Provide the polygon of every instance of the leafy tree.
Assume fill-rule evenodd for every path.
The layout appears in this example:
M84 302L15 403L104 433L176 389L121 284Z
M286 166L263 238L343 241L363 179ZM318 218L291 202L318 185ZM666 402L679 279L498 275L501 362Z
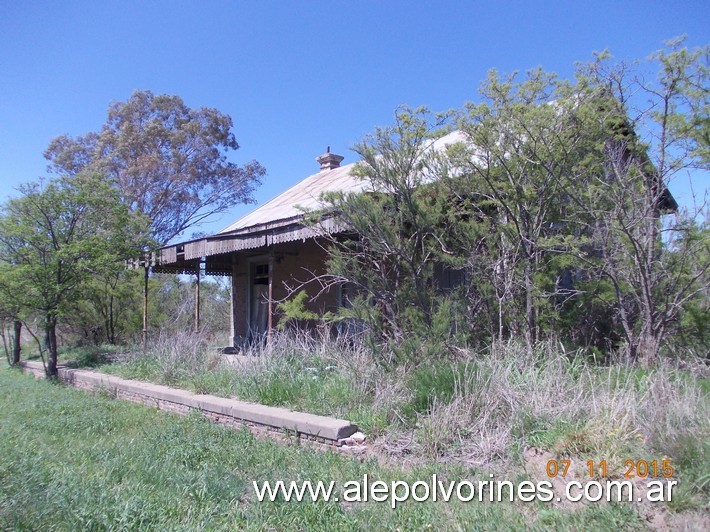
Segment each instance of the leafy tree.
M18 292L13 284L16 279L15 272L13 272L11 265L5 263L0 266L0 308L0 324L4 350L9 364L13 366L19 364L21 355L21 338L23 323L23 311ZM7 333L10 326L12 327L12 334ZM8 335L10 336L11 346L8 346Z
M650 83L631 73L626 66L612 64L608 55L603 54L582 73L587 83L605 93L604 112L599 115L609 133L604 146L605 162L603 177L590 187L579 190L578 196L586 204L595 248L599 251L595 270L613 286L615 317L621 326L630 357L651 363L655 361L670 330L679 319L685 306L696 297L701 297L707 284L707 238L698 238L692 220L704 210L704 200L697 212L686 215L666 216L678 207L668 192L669 182L681 172L708 171L709 111L708 62L710 47L690 51L681 47L682 39L668 43L669 48L650 56L658 71L657 81Z
M344 312L364 318L376 333L400 346L410 344L421 353L430 344L438 354L457 328L455 317L463 314L471 325L470 332L479 339L485 322L489 335L498 339L524 337L529 351L545 334L563 335L581 345L612 347L622 338L633 359L642 356L652 362L668 334L685 317L705 315L707 288L707 233L694 226L695 215L664 216L677 207L667 188L671 178L683 169L708 170L708 48L690 52L675 42L669 51L652 56L660 71L656 85L644 84L625 67L610 67L606 56L580 68L574 83L537 69L522 79L492 73L482 87L483 102L469 105L459 124L463 142L437 152L428 149L442 122L424 110L397 112L395 126L378 129L355 148L363 159L355 171L372 186L364 194L329 194L326 211L336 212L353 232L349 239L332 239L329 282L355 286L355 304ZM441 293L441 269L458 272L457 290ZM651 103L644 110L626 96L641 93Z
M514 76L502 81L494 72L481 90L488 102L472 107L459 123L461 142L431 150L433 140L443 134L442 123L451 116L433 116L425 110L399 110L394 127L379 129L355 148L362 158L356 172L372 186L366 194L330 194L328 211L335 211L353 232L351 240L333 239L329 264L332 279L353 283L361 300L348 313L359 312L377 333L420 355L441 354L452 347L452 331L479 342L487 337L524 336L531 351L538 336L540 312L547 308L545 322L553 319L550 302L556 296L567 300L575 295L556 281L571 264L563 259L568 248L579 245L580 239L573 237L573 228L562 223L574 206L563 199L582 178L586 159L595 147L593 135L584 126L579 96L570 85L538 70L519 83Z
M701 353L710 354L710 285L707 281L707 269L710 262L710 225L707 219L700 223L683 213L672 238L666 244L663 260L663 268L667 275L668 284L665 291L666 303L681 307L673 320L668 323L668 333L677 337L679 346L695 348Z
M576 205L570 198L571 191L584 183L588 162L601 161L601 152L596 151L599 127L592 128L584 113L587 103L594 95L580 87L558 79L555 75L537 69L519 81L517 74L502 78L494 70L481 88L482 103L470 105L460 127L466 133L468 150L462 152L466 159L459 158L459 165L465 169L467 184L461 191L475 190L479 205L486 205L490 216L494 219L494 232L488 240L485 260L489 263L498 313L498 337L501 341L506 333L524 337L529 351L540 336L541 317L545 311L545 322L555 322L554 302L571 298L577 293L569 286L562 286L559 281L570 265L565 259L568 250L582 243L566 220L573 219Z
M148 216L151 221L151 235L159 247L214 214L222 212L239 203L252 202L251 193L266 171L255 160L240 167L227 157L239 147L232 131L232 119L214 108L191 109L178 96L156 95L149 91L137 91L125 102L110 105L106 124L100 130L75 139L64 136L53 139L44 156L51 161L50 169L59 175L72 176L80 172L93 171L110 177L124 202L134 211ZM103 296L90 298L97 303L96 312L105 317L107 341L113 342L117 308L114 304L115 295L126 274L115 270L102 281ZM146 260L145 271L144 296L147 301L149 266ZM144 344L147 336L147 316L144 316Z
M450 206L446 188L440 185L447 176L447 162L442 153L432 149L432 143L445 133L450 114L436 115L423 108L413 110L402 108L395 114L395 124L391 127L379 128L354 148L362 158L355 170L356 174L368 183L368 191L360 194L333 193L326 196L327 212L336 212L352 231L350 239L333 238L328 264L329 272L328 281L346 285L350 291L350 304L344 313L368 322L376 340L387 341L395 354L425 360L430 356L443 356L447 351L444 342L448 341L459 313L454 311L451 299L439 291L434 278L441 265L460 265L451 251L450 245L460 220Z
M240 148L232 132L232 118L212 108L191 109L178 96L155 95L150 91L137 91L126 101L110 105L106 124L98 131L73 139L64 135L53 139L44 155L51 162L50 169L57 174L69 176L89 170L111 177L123 199L132 209L150 217L153 238L162 245L209 216L226 210L236 204L252 201L251 194L265 171L256 161L240 166L228 160L228 154Z
M124 263L117 263L105 271L93 276L82 285L80 294L72 305L65 322L78 336L78 342L96 344L106 343L113 344L139 341L141 328L141 293L143 280L139 272L125 268Z
M120 262L122 258L138 251L143 242L139 235L146 233L143 219L130 213L120 201L116 191L106 179L92 175L78 174L72 178L59 179L44 183L31 183L20 188L21 196L5 203L0 220L0 259L11 265L11 277L0 280L4 293L11 292L24 308L40 313L44 317L45 343L48 352L46 375L53 379L57 374L57 324L79 293L88 276L98 275Z

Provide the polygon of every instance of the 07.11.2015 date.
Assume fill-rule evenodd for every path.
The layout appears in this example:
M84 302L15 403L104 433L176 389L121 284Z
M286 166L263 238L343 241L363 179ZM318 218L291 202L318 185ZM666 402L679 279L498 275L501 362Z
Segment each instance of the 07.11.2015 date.
M640 478L655 477L669 478L673 476L674 470L671 459L664 459L658 460L645 460L641 459L637 460L628 459L623 462L623 468L620 472L623 477L628 479L636 477ZM553 478L559 476L566 477L570 471L572 461L568 459L552 459L547 462L546 471L548 477ZM592 460L586 462L586 471L591 479L597 477L604 478L609 477L610 470L607 461L603 459L597 462Z

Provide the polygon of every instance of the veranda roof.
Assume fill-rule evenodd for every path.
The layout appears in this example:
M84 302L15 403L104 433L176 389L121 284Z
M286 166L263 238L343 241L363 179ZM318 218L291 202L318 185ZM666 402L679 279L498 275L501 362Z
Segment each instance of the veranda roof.
M341 232L347 229L334 217L326 217L316 226L304 224L304 214L324 208L320 197L326 192L362 192L370 187L369 182L358 178L352 174L355 163L335 168L323 170L306 178L214 235L163 247L156 253L152 261L154 271L169 273L196 273L202 258L207 257L206 273L216 275L230 275L232 264L222 263L215 257L237 251L260 248L275 244L312 238L320 235ZM432 142L431 149L437 150L464 139L461 132L455 131Z

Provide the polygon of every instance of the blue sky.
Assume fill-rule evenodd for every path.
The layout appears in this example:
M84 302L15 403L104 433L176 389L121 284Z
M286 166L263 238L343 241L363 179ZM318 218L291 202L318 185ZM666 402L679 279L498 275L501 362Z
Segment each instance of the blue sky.
M269 172L255 197L261 203L319 169L314 158L328 147L346 157L345 164L356 160L349 148L375 127L389 125L398 104L426 105L436 111L459 107L477 99L477 88L491 67L506 72L540 67L570 77L575 62L591 60L593 51L608 48L618 60L644 58L669 38L686 33L691 47L710 43L710 1L602 1L598 2L474 1L251 1L30 1L0 0L0 200L15 194L17 185L47 174L43 152L52 138L65 133L74 136L101 128L110 102L126 100L135 89L180 95L190 107L215 107L232 116L241 148L232 158L236 163L257 159ZM241 205L198 230L215 233L254 207ZM682 183L670 189L683 202L688 189ZM695 189L706 189L709 183L695 183Z

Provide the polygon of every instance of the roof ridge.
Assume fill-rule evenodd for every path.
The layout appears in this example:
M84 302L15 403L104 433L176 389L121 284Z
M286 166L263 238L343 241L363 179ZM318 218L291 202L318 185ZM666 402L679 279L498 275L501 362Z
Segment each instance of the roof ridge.
M265 211L278 204L284 199L292 196L295 191L301 191L306 192L308 188L324 180L329 177L351 177L350 171L358 162L354 162L329 170L323 170L307 176L279 194L271 198L217 233L218 235L232 232L247 226L241 222L251 217L256 213L263 210ZM322 187L318 192L318 196L323 192L331 190L338 190L338 188L326 188ZM289 205L284 205L284 209L292 208L300 204L297 202ZM256 225L263 222L256 221L248 225ZM279 216L282 218L287 218L291 216Z

